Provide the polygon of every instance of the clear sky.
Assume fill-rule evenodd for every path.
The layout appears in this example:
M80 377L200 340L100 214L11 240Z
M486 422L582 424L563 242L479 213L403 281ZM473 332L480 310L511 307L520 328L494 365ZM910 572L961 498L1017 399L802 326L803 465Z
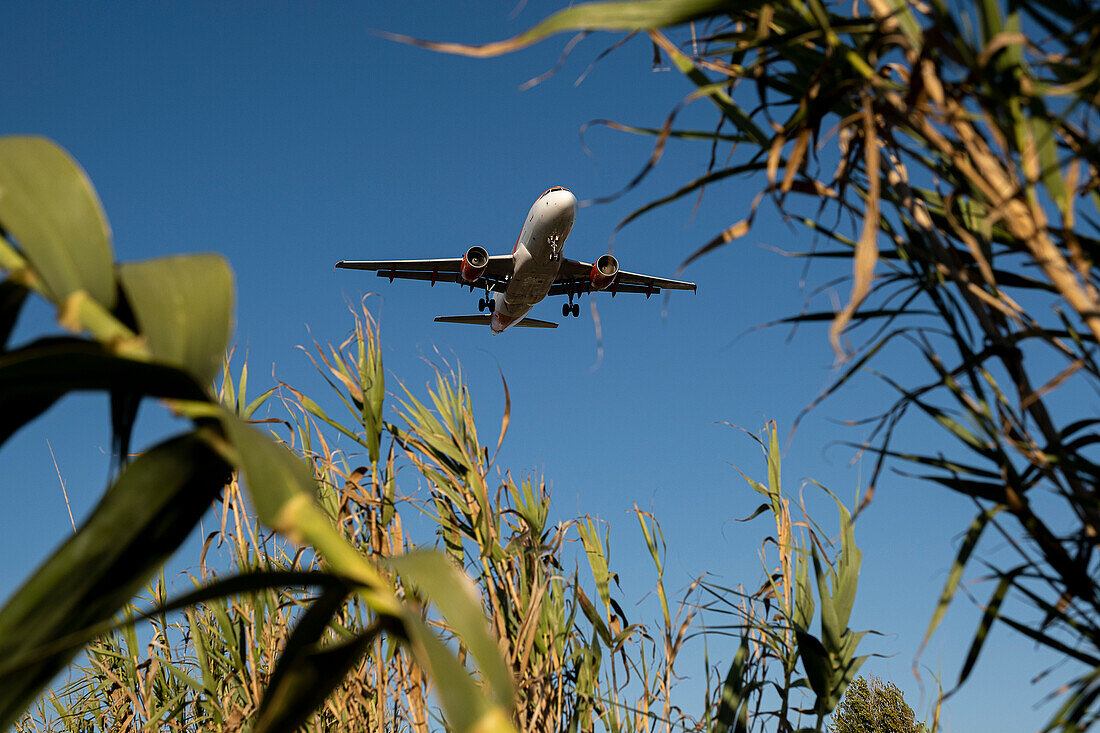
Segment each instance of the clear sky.
M5 111L0 132L48 135L72 152L94 181L113 227L116 255L123 260L210 249L227 255L236 271L239 301L236 342L247 353L255 391L281 379L320 397L326 388L295 345L343 340L351 325L348 307L374 291L388 369L418 391L441 356L463 365L486 440L493 443L503 407L498 365L512 390L512 425L499 465L543 474L553 487L558 520L589 513L612 522L612 555L627 602L641 598L653 581L636 522L627 513L635 504L658 515L669 543L669 585L677 589L704 571L724 585L760 582L758 551L769 522L735 523L759 503L732 466L763 479L760 449L725 421L755 432L773 418L786 436L795 416L829 382L833 359L824 328L746 330L798 311L811 289L837 274L817 265L800 289L801 263L769 250L808 248L808 235L765 212L751 235L686 269L699 294L674 293L664 314L662 298L598 298L604 354L597 367L595 327L587 306L555 330L515 329L495 338L484 328L432 323L434 315L474 313L478 295L452 286L384 282L373 275L332 269L339 259L457 257L474 242L497 254L509 251L529 206L548 186L566 185L582 200L615 192L642 167L652 141L594 127L586 137L595 159L584 154L577 130L597 117L653 127L691 90L676 72L650 70L650 46L633 42L598 63L579 86L574 83L611 37L594 35L579 45L558 75L526 91L520 85L554 66L566 36L506 58L480 61L440 55L382 40L368 31L382 29L439 40L490 41L516 34L563 3L381 1L355 3L7 3L0 12L0 79ZM926 711L909 667L973 507L944 490L888 473L856 530L865 563L852 626L880 631L863 648L878 655L864 669L899 684L920 716ZM108 469L109 425L105 398L70 398L0 450L6 516L0 534L0 590L7 594L70 529L49 445L79 517L100 494ZM1028 684L1049 659L998 627L970 683L946 705L949 730L1034 730L1052 710L1034 707L1054 683ZM696 214L690 201L654 213L619 233L613 250L624 269L671 277L687 254L746 213L760 181L743 179L712 188ZM871 469L840 444L866 435L838 422L875 413L891 396L870 376L806 418L784 455L785 487L793 492L811 476L850 501ZM607 250L613 225L631 210L704 170L707 147L673 142L658 171L619 202L581 208L565 254L590 261ZM962 599L921 660L950 685L956 677L979 614ZM18 339L52 328L49 311L39 305L19 324ZM152 405L142 412L150 435L166 429ZM545 302L531 316L560 321L559 302ZM710 124L708 109L685 112L685 123ZM731 651L714 642L710 657L727 660ZM814 498L821 518L832 520L830 505ZM702 670L684 665L679 672L698 680ZM925 439L916 423L907 434Z

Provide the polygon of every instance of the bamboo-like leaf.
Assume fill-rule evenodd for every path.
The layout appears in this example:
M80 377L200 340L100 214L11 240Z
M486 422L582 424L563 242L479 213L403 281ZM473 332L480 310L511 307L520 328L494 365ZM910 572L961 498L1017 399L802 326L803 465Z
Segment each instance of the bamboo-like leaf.
M606 554L598 533L590 517L583 522L576 525L583 544L600 598L606 607L610 604L609 580L610 576Z
M833 591L832 601L838 627L847 629L856 594L861 564L862 552L854 541L854 523L847 508L840 500L836 501L840 517L841 535L841 550L837 562L836 582Z
M843 634L845 629L838 621L833 594L828 587L828 580L831 570L826 571L821 558L815 546L811 546L811 555L815 571L819 598L822 635L821 642L829 652L836 653L841 647Z
M794 610L792 621L794 628L798 630L807 631L813 618L815 605L812 586L810 582L808 569L809 563L804 550L797 555L795 574L795 589Z
M802 661L810 685L819 701L826 699L829 695L832 672L828 653L820 640L807 632L796 630L799 657Z
M916 655L918 659L922 651L939 625L958 588L964 570L979 540L984 529L1002 507L998 506L981 512L971 523L953 563L947 579Z
M294 529L286 512L292 509L292 501L312 502L314 494L314 477L312 471L302 460L255 429L226 411L222 417L222 423L231 442L237 451L239 465L243 473L245 482L260 519L278 530L292 535Z
M356 331L358 343L358 383L363 395L362 412L362 424L366 434L366 440L372 464L376 464L380 455L380 442L383 429L383 420L382 416L385 394L385 373L383 368L381 351L378 341L378 330L369 313L364 309L363 319L356 318Z
M349 588L328 588L308 609L299 620L285 646L270 680L258 713L254 729L258 733L287 733L297 730L340 682L382 629L377 624L349 641L325 646L320 644L325 631L347 601Z
M97 343L78 339L58 338L37 341L17 350L0 355L0 445L21 427L32 420L65 394L83 390L102 390L133 397L150 396L188 400L205 400L205 392L189 375L175 368L113 356Z
M1041 178L1048 193L1063 214L1067 213L1070 200L1070 195L1060 165L1054 127L1051 123L1049 114L1039 101L1033 103L1030 124L1031 137L1037 150Z
M436 552L414 552L386 559L386 563L406 581L412 583L435 604L457 637L473 656L490 687L497 705L507 708L511 706L514 697L511 673L501 656L499 644L489 630L477 588L466 574L443 554Z
M513 733L514 729L506 711L498 705L491 705L460 662L418 616L407 611L400 616L407 636L421 665L432 679L442 682L434 687L443 707L450 729L463 733Z
M605 30L634 31L682 24L741 6L744 3L728 0L643 0L636 2L594 2L582 4L558 12L520 35L508 40L481 45L432 42L384 32L383 37L441 52L476 57L490 57L512 52L533 44L557 33L581 30Z
M50 655L82 643L88 639L130 628L143 621L148 621L179 610L189 609L198 605L224 601L229 596L255 593L262 590L283 589L290 587L315 587L323 589L346 588L347 584L343 579L333 574L313 571L253 571L213 581L164 603L156 605L140 613L130 612L127 616L110 618L85 627L75 628L51 641L36 648L32 652L9 656L0 662L0 679L16 673L19 669L41 656ZM188 613L189 625L196 623L194 613ZM200 658L204 653L200 647L195 650ZM205 662L199 665L205 669Z
M743 676L748 655L748 638L743 636L726 676L721 692L721 696L714 727L714 733L727 733L732 727L735 733L747 733L747 719L748 699L744 694Z
M194 432L168 441L143 453L122 474L77 533L67 541L20 587L0 611L0 648L3 658L28 654L73 631L88 628L112 616L140 589L190 532L229 477L229 466ZM73 638L67 647L30 661L0 677L0 727L9 727L30 701L91 637Z
M866 174L869 182L866 199L866 206L860 236L856 245L853 261L853 284L849 301L837 316L830 328L830 339L838 358L846 353L840 339L852 317L870 292L878 255L877 237L880 225L879 217L880 197L880 169L881 153L869 101L863 109L863 133Z
M212 383L219 370L222 359L227 347L233 319L233 277L227 262L219 255L189 255L163 258L119 265L119 278L140 329L155 359L188 370L201 385Z
M0 353L3 353L6 348L8 340L17 320L23 304L29 291L24 285L9 280L0 281Z
M76 292L85 292L108 310L114 307L116 295L109 227L99 199L88 177L68 153L51 141L41 137L0 137L0 229L13 235L23 253L47 288L49 296L59 305Z
M958 684L961 685L968 677L986 641L989 632L994 622L999 616L1000 606L1012 585L1016 576L1022 569L1017 570L1003 575L988 602L959 675Z

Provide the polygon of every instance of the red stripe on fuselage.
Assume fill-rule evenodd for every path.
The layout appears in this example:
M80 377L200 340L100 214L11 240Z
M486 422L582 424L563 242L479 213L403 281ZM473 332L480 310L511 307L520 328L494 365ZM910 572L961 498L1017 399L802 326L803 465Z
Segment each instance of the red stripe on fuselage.
M519 319L518 318L504 315L499 312L493 312L490 322L490 328L495 333L500 333Z

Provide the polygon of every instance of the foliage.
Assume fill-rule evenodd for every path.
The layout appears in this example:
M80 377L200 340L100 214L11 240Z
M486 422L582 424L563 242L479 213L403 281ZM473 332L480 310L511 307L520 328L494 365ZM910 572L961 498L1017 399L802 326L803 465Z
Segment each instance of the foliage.
M729 623L711 625L711 629L737 638L740 645L724 681L714 727L715 732L762 730L821 730L825 716L833 711L866 658L854 653L866 632L856 632L848 627L857 589L862 553L855 543L852 517L844 504L831 494L839 513L840 546L835 553L829 550L828 536L802 506L803 521L793 521L789 499L781 488L781 465L777 427L772 422L767 429L767 442L753 436L764 450L768 473L767 484L744 476L750 487L766 499L748 519L771 514L776 530L763 546L774 546L775 559L762 555L766 579L755 593L705 583L704 588L711 600L705 605L708 610L731 618ZM803 708L802 693L807 690L813 694L813 704ZM817 610L821 636L810 633ZM804 715L814 722L812 727L801 725Z
M796 536L787 498L780 492L777 432L771 425L765 447L769 481L748 483L767 500L757 513L773 516L778 533L779 568L764 567L767 579L756 594L728 591L710 582L693 582L679 602L669 596L664 579L664 541L659 524L646 512L635 511L642 539L653 563L660 614L652 623L627 616L610 556L610 527L589 517L553 523L547 486L532 476L518 480L496 468L478 435L471 398L459 372L440 370L423 400L401 387L400 425L380 420L385 396L364 416L365 397L381 369L376 329L365 309L348 341L337 348L317 348L311 357L346 412L335 417L298 389L282 385L291 417L289 443L315 466L320 507L351 544L398 572L397 591L442 638L463 642L462 623L483 623L483 618L449 613L455 592L433 597L443 615L429 612L424 593L429 577L449 567L418 548L438 543L474 582L467 588L487 614L516 685L516 726L524 731L745 730L803 717L799 701L806 689L813 704L806 712L818 729L863 660L853 654L861 636L847 628L860 562L847 511L838 501L842 530L839 563L815 526L810 544ZM243 729L264 705L264 688L280 690L288 677L300 684L282 706L302 713L294 720L310 731L438 730L440 710L428 701L436 683L422 672L409 648L385 643L365 606L341 586L323 587L319 598L300 581L319 576L319 558L287 545L248 516L238 484L231 482L221 500L221 525L206 541L194 581L197 588L219 585L223 571L244 579L263 572L298 581L256 588L240 585L188 608L178 620L163 612L166 594L163 578L146 591L150 629L147 642L130 625L97 640L71 682L46 696L19 724L19 731L49 730L59 721L67 731L121 730L131 726L170 730ZM732 636L739 646L724 685L711 687L700 715L692 716L673 700L684 645L702 633ZM227 372L220 400L231 405L247 401ZM782 710L761 712L773 682L782 700ZM382 424L389 438L387 446L372 441L373 424ZM280 656L309 660L281 674ZM728 624L704 626L700 612L733 620ZM422 564L417 582L406 582L408 563ZM812 634L816 608L820 608L821 637ZM506 406L498 448L510 421ZM357 458L380 458L357 466ZM351 439L352 449L335 448Z
M866 677L860 676L853 681L829 723L828 733L863 733L870 730L879 733L923 733L924 725L916 722L914 712L905 701L903 693L892 682L884 681L874 676Z
M588 3L566 9L512 40L476 47L415 41L432 49L481 56L508 52L565 30L615 30L645 35L660 61L682 72L693 90L659 128L613 124L614 128L657 137L654 153L631 187L658 164L669 138L702 139L710 144L707 172L624 218L621 227L659 206L703 192L732 177L763 173L765 183L748 208L739 194L727 205L732 223L689 256L684 264L746 235L765 200L812 233L815 245L800 254L821 262L849 262L851 289L844 307L799 315L781 322L829 322L829 338L844 367L823 398L875 367L898 398L871 419L874 431L866 447L878 456L867 502L888 459L913 465L921 478L971 498L977 508L928 629L931 635L955 596L965 569L979 562L990 569L995 585L957 682L961 685L973 669L992 625L1001 622L1080 666L1050 727L1085 728L1100 715L1100 593L1096 580L1100 509L1097 504L1096 417L1079 396L1100 386L1095 350L1100 334L1100 278L1093 264L1100 249L1100 145L1097 101L1100 88L1100 9L1082 0L1022 0L951 5L941 0L873 0L827 5L817 0L656 0L631 3ZM923 445L897 445L893 437L904 416L915 412L933 421L954 446L949 456ZM701 100L718 112L711 132L676 128L679 109ZM977 545L991 532L1009 539L1011 557L978 554ZM896 373L885 353L914 351L923 373L908 358Z
M232 323L233 279L226 261L215 255L178 256L133 263L114 263L107 221L88 177L64 150L41 137L0 137L0 303L0 443L70 392L89 389L109 393L118 473L85 523L30 576L0 611L0 728L12 725L46 685L89 641L119 625L113 618L177 548L224 489L242 477L262 523L321 554L325 571L292 577L241 563L247 574L202 587L176 607L212 599L248 587L273 593L283 585L322 589L320 596L300 599L308 607L288 639L265 690L260 678L247 678L257 704L255 731L292 729L337 679L311 677L319 658L332 668L348 667L379 634L409 650L419 667L434 679L449 722L455 730L511 730L512 681L473 598L448 593L468 581L439 555L411 556L397 567L384 568L367 558L337 530L315 497L316 478L308 465L247 423L251 408L241 399L234 410L221 406L210 387L227 344ZM185 432L152 446L130 462L128 448L138 405L143 397L157 397L191 424ZM425 598L432 598L478 666L486 689L473 679L451 649L432 633L424 615L401 598L398 587L414 583ZM57 321L70 335L44 336L18 347L7 344L25 301L33 292L57 307ZM349 602L371 620L359 635L333 647L315 648L319 632ZM105 698L116 702L122 687L107 659L115 659L136 676L131 657L120 657L111 636L89 652L106 685ZM153 721L179 704L178 680L157 689L158 707L144 711Z

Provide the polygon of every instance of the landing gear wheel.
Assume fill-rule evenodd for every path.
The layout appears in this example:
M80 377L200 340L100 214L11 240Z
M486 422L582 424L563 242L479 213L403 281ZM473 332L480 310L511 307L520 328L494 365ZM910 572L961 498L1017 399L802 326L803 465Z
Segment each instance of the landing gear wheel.
M487 308L490 314L495 313L495 299L487 299Z
M569 317L571 310L571 305L567 303L562 305L562 313L563 317Z
M579 304L575 303L574 303L571 308L572 316L575 317L579 317Z
M484 298L480 298L478 304L479 312L483 312L486 308L487 306L486 301Z

